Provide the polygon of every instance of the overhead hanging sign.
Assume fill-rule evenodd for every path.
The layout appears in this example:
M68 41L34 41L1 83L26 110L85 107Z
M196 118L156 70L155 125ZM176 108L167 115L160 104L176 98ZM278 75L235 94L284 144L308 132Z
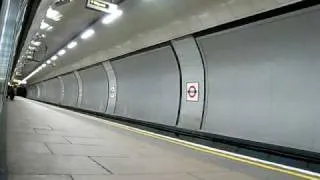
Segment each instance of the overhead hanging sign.
M197 82L188 82L186 88L187 92L187 96L186 100L188 101L195 102L199 101L199 83Z
M108 13L112 13L116 11L118 9L118 5L111 3L106 0L87 0L86 7L90 9L94 9L95 10L104 12Z

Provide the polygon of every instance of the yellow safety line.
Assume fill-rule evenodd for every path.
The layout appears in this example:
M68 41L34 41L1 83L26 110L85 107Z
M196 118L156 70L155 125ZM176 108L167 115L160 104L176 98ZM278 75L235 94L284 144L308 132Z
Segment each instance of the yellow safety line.
M161 140L175 144L192 149L198 151L211 154L228 159L241 162L259 167L266 169L275 171L302 178L309 180L320 180L320 178L315 176L309 175L303 173L274 166L260 162L255 162L255 161L226 154L216 151L213 149L208 149L200 147L195 146L187 143L183 143L183 140L176 139L175 141L175 138L170 138L163 135L161 135L143 130L136 128L113 122L103 120L103 121L97 118L94 118L97 120L111 126L130 131L135 133Z
M287 174L301 178L303 178L309 180L320 180L320 178L294 171L295 170L289 170L277 167L259 162L256 162L251 160L245 159L227 154L226 154L209 149L199 147L195 146L175 140L174 140L170 138L166 138L165 136L159 135L155 133L151 133L144 130L142 130L124 125L112 122L108 122L104 121L105 123L114 127L120 128L123 129L143 135L158 139L189 148L198 151L211 154L228 159L245 163L263 168Z

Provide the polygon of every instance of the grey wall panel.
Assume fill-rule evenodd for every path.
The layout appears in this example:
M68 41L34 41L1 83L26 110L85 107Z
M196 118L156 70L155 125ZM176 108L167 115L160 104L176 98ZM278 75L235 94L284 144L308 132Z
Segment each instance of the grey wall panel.
M32 88L32 99L37 99L38 90L37 85L33 85Z
M35 99L36 97L36 87L34 85L32 88L32 94L31 95L32 99Z
M40 84L39 82L39 88L40 92L39 90L40 93L39 100L45 101L46 100L45 97L46 95L45 82L41 82Z
M29 93L31 93L30 95L32 96L29 98L35 99L36 99L37 95L37 89L36 85L33 85L31 88L31 89L28 89L28 97L29 97ZM30 92L29 92L29 90L30 90L32 91Z
M50 90L49 89L50 86L48 81L44 81L43 84L43 90L44 88L43 93L43 99L42 100L50 102L49 96L48 95Z
M45 101L49 101L48 94L48 81L44 81L43 83L42 81L42 89L43 89L41 93L42 95L42 96L41 100Z
M29 86L27 89L27 98L33 99L32 96L32 86Z
M55 79L51 79L47 81L46 81L45 85L46 91L46 100L52 103L59 104L60 102L62 91L62 89L60 81L58 78L53 78Z
M30 86L27 88L27 97L31 99L35 99L36 97L36 86L34 85Z
M44 81L43 83L44 91L43 100L46 101L50 102L49 94L50 92L49 93L50 89L49 88L50 86L48 81Z
M192 37L188 37L172 41L173 46L177 55L180 65L182 76L182 96L180 114L178 126L184 128L197 130L201 128L200 127L202 122L202 118L204 103L204 86L205 88L204 79L204 72L202 60L201 56L194 38ZM187 83L194 83L198 84L199 89L197 90L198 98L191 99L187 98L188 94L188 90Z
M177 117L179 104L180 89L179 70L172 50L169 46L125 58L120 60L112 61L111 63L115 72L117 81L117 96L116 115L141 120L170 125L175 125Z
M29 86L27 90L27 97L31 99L33 99L34 95L32 94L34 94L33 90L34 92L34 87L33 86Z
M79 71L79 73L82 83L83 87L82 92L82 100L80 104L80 108L91 110L98 112L105 112L107 107L108 99L108 80L106 72L103 66L101 65L97 65L84 70Z
M320 95L320 51L319 47L320 41L320 13L319 8L309 10L309 12L297 13L280 17L231 30L203 37L198 40L204 56L207 62L208 80L208 105L207 116L202 130L218 134L285 146L312 151L320 152L319 141L320 133L319 129L320 125Z
M63 76L61 76L62 82L63 80L64 94L61 104L67 106L76 107L77 103L78 95L78 89L79 89L77 80L74 73L71 73Z

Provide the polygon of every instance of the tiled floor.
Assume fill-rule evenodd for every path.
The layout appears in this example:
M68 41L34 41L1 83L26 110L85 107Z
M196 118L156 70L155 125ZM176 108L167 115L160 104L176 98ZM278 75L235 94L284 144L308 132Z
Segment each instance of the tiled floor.
M97 118L29 100L18 98L14 101L8 103L8 114L7 151L10 180L83 180L87 179L96 180L190 180L289 180L298 178L248 165L207 154L194 151L190 149L140 135L93 120Z

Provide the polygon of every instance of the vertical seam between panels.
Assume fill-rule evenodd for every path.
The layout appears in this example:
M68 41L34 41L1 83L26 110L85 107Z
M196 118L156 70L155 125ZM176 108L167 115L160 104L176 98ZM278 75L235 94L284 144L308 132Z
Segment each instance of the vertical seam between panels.
M58 77L58 78L60 82L61 88L61 94L59 102L59 104L62 104L62 102L64 98L64 85L63 80L61 76Z
M78 71L74 71L74 73L78 83L78 95L76 104L77 105L75 106L80 108L82 101L82 88L83 90L82 80L80 75Z
M116 89L115 90L115 102L114 100L115 105L114 103L113 115L116 114L118 101L118 83L117 79L118 75L113 66L111 63L112 62L116 61L116 59L112 60L113 59L109 60L111 66L113 71L115 82ZM117 60L119 60L118 58Z
M114 96L113 99L114 99L113 102L114 104L113 105L112 114L116 114L115 113L117 102L117 93L118 89L117 78L115 71L111 63L111 61L107 62L109 63L111 70L114 82L114 84L113 84L115 88Z
M107 113L109 104L110 96L110 80L108 72L108 69L106 68L106 64L104 64L108 62L103 62L101 63L106 74L107 88L107 93L106 106L103 113Z
M46 82L47 81L42 81L43 89L43 94L42 99L43 101L47 101L46 97L47 98Z
M203 68L204 83L203 86L204 90L203 91L203 107L201 120L200 127L200 131L203 127L203 125L206 119L207 115L208 99L208 95L207 76L207 63L204 57L203 53L201 49L198 41L196 37L193 37L194 40L196 44L198 51L200 55Z
M182 98L182 82L183 84L182 79L182 73L180 64L178 56L176 52L172 43L172 41L170 41L170 46L173 52L174 56L175 57L178 68L179 74L179 98L178 111L176 120L176 124L174 125L178 126L180 119L181 108Z
M76 100L75 107L78 107L79 97L80 92L79 94L80 88L79 81L76 75L75 71L74 70L73 74L75 77L77 82L78 88L78 90Z

